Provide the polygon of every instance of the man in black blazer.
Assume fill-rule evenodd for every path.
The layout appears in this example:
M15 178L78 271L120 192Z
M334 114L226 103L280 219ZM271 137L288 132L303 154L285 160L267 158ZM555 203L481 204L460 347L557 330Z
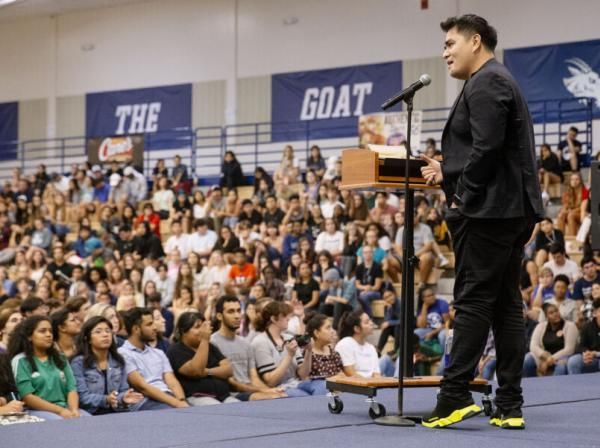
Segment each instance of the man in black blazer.
M538 180L533 130L529 110L517 84L506 68L493 57L498 35L485 19L471 14L450 18L440 25L446 36L443 56L451 76L466 81L451 111L442 136L442 163L423 156L428 165L421 170L430 184L441 184L449 206L446 219L452 235L456 259L456 279L454 291L455 325L449 364L445 369L436 409L423 419L423 425L429 427L445 427L481 413L468 390L468 382L472 380L487 339L489 328L493 329L496 345L498 386L495 402L497 409L489 423L505 428L525 428L521 409L523 401L520 383L525 349L522 301L519 289L519 276L524 244L528 241L535 225L544 215Z

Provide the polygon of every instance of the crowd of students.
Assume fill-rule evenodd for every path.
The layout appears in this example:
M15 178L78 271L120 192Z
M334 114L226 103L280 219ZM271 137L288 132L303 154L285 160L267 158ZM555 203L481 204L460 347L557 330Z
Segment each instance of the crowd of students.
M230 150L224 155L221 182L206 191L194 186L186 166L178 156L171 170L160 160L148 180L132 166L73 166L69 175L48 174L42 164L34 175L24 176L17 169L0 194L0 416L26 410L32 416L47 420L126 412L325 394L325 378L335 375L370 377L398 374L397 350L392 341L401 323L398 289L402 268L403 198L392 194L351 192L339 189L341 166L338 156L324 160L317 146L313 146L303 167L289 145L273 175L257 167L251 194L241 200L238 191L244 179L241 165ZM527 342L531 346L524 365L525 375L573 374L600 370L600 290L599 255L590 250L589 225L585 231L589 196L577 172L573 174L564 194L564 212L539 224L528 247L528 258L523 261L522 289ZM440 297L435 290L440 271L450 265L451 236L443 219L445 200L441 191L416 195L414 250L419 259L415 340L415 370L423 374L443 371L443 353L454 321L451 299ZM494 346L491 334L479 367L479 375L492 379L494 370ZM584 256L579 266L566 256L565 242L578 233ZM441 158L434 141L428 141L426 154ZM566 235L555 224L573 226ZM554 179L539 172L542 185ZM577 206L581 212L579 221L570 215ZM383 316L374 311L383 305Z

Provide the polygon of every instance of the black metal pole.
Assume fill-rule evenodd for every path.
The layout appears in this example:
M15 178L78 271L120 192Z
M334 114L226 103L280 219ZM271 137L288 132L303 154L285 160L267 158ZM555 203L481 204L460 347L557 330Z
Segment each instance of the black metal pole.
M409 162L412 156L411 149L411 134L413 103L413 94L403 100L407 103L407 129L404 192L405 201L404 214L403 253L401 302L401 326L400 331L396 331L396 345L399 349L398 360L400 364L398 379L398 415L379 418L375 420L376 424L391 426L415 426L414 419L404 416L403 405L404 377L412 377L413 366L413 356L412 339L414 315L414 269L415 265L413 233L414 221L414 193L409 184Z

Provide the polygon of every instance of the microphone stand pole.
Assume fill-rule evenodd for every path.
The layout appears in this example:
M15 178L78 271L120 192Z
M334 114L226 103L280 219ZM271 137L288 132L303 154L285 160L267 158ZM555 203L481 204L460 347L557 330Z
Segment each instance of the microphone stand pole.
M399 349L398 359L400 364L398 379L398 415L391 415L378 418L373 421L377 424L387 426L395 426L408 427L415 426L415 421L419 421L419 418L405 416L403 407L404 395L404 377L413 377L413 346L412 346L414 327L414 269L418 266L419 258L414 256L414 192L409 186L409 162L412 157L411 148L411 133L414 92L403 99L407 106L407 129L404 192L405 203L404 210L404 222L402 260L403 258L402 275L401 304L401 324L395 333L395 344Z

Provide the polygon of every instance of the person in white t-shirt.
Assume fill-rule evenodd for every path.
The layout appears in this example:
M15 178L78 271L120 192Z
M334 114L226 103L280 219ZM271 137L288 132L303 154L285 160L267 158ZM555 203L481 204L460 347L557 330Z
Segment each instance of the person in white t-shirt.
M567 276L571 282L574 282L582 276L582 272L577 263L567 258L564 246L559 243L552 243L549 249L551 260L545 263L542 267L551 269L555 279L558 274L563 274Z
M340 340L334 349L341 355L344 373L349 376L358 376L366 378L372 378L380 376L379 360L375 346L366 341L366 337L373 333L373 323L367 314L363 310L358 310L345 315L342 319L340 327Z
M208 258L213 250L214 246L218 239L217 235L214 231L209 229L207 221L203 219L199 219L195 221L194 225L196 232L189 237L190 249L195 252L202 258Z
M342 232L338 230L336 223L332 218L325 219L325 231L320 233L317 238L315 245L315 249L316 253L326 250L335 258L342 254L344 247L344 236Z
M187 259L190 249L189 234L183 233L183 229L181 221L177 220L173 220L171 223L171 235L166 241L164 250L167 254L172 252L173 250L178 249L181 255L181 259Z

